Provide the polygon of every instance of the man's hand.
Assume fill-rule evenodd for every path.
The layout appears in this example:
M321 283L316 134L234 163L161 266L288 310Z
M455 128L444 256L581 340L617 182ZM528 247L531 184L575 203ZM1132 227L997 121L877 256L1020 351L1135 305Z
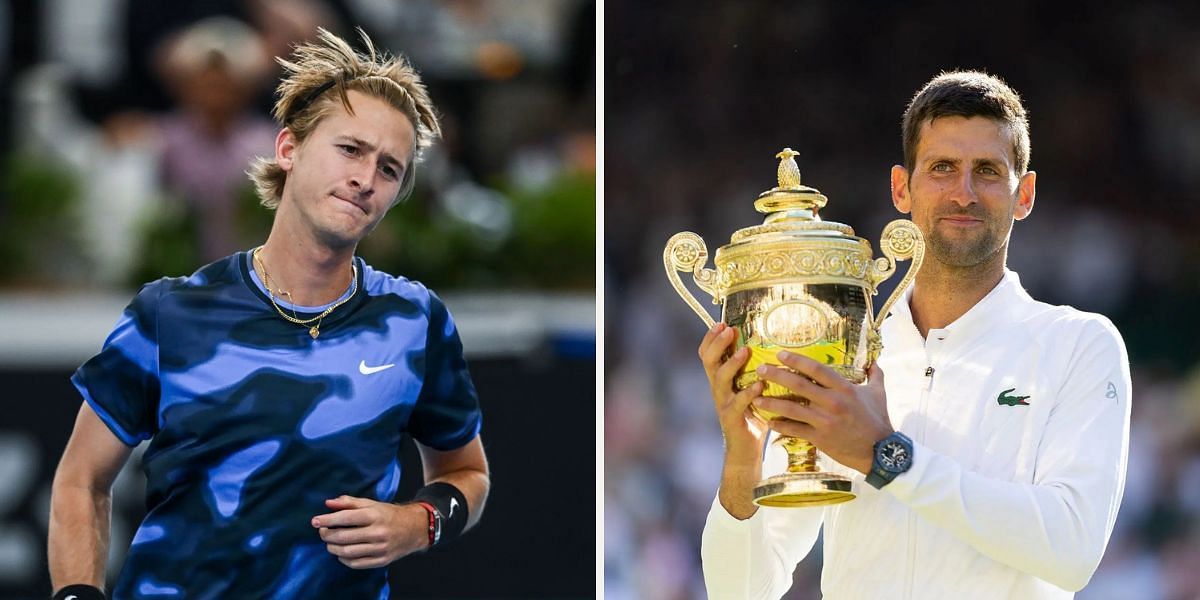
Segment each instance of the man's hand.
M399 505L348 496L325 500L326 506L335 511L312 518L312 526L318 529L321 539L326 542L328 551L350 568L363 569L383 567L411 553L428 547L428 512L418 504Z
M757 382L742 392L735 392L733 381L749 358L749 348L742 347L727 358L726 353L736 338L736 329L719 322L704 337L698 349L699 355L709 381L717 415L725 441L727 455L750 459L756 463L761 461L760 453L767 430L765 422L750 410L750 402L761 394L764 385Z
M854 385L832 369L814 360L784 351L778 354L781 362L792 370L766 365L759 367L758 372L761 378L783 385L798 397L808 400L807 405L792 399L759 397L753 400L756 406L783 416L769 422L770 427L781 434L798 437L809 441L827 455L842 464L866 474L872 465L874 444L894 431L888 417L883 372L875 363L870 366L866 384Z
M759 381L739 393L735 391L733 381L750 356L748 348L742 348L725 358L728 349L736 338L736 330L720 322L708 332L703 339L698 352L710 383L711 392L725 443L725 452L718 500L730 515L739 519L748 519L758 508L752 503L752 488L761 476L762 450L768 430L766 423L750 410L750 402L761 394L764 387Z

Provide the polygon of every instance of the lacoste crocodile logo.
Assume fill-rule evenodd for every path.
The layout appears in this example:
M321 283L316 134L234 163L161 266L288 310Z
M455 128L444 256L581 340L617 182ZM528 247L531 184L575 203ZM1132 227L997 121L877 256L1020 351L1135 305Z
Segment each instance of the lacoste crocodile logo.
M1015 391L1015 387L1001 392L997 399L999 405L1012 406L1022 405L1026 406L1030 405L1025 400L1031 396L1010 396L1009 394Z

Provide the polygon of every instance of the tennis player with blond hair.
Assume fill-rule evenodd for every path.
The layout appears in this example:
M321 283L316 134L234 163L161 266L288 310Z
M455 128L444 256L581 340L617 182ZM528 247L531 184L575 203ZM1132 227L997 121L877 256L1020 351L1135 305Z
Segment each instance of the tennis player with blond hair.
M357 245L411 189L422 152L441 134L435 110L417 72L405 59L377 52L364 33L365 54L323 29L316 42L298 47L292 60L279 60L285 71L273 112L280 125L273 158L258 159L249 170L264 205L275 210L274 224L263 246L218 260L187 277L165 278L146 284L128 306L99 353L79 368L72 380L84 400L54 480L49 535L49 565L56 598L103 599L112 481L137 444L150 440L142 462L147 476L147 513L134 538L111 597L278 598L388 598L387 564L452 539L479 520L489 488L489 471L479 435L481 414L453 318L438 297L419 283L375 270L354 254ZM404 434L418 441L426 484L411 501L393 503L401 475L397 454Z

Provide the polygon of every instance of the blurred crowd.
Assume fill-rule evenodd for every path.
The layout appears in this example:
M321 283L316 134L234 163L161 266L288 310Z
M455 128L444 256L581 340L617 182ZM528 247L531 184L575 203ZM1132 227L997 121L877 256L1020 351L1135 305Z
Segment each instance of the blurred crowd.
M11 49L0 63L0 161L0 288L39 290L127 287L159 276L191 273L197 266L265 240L272 214L258 205L245 171L252 157L272 154L277 125L269 114L281 70L276 61L323 26L363 49L355 29L362 28L381 50L407 55L422 74L443 119L445 135L421 167L417 190L364 244L362 251L376 266L443 287L538 287L586 289L594 283L595 131L595 4L589 0L288 0L14 0L0 10L0 41Z
M667 239L677 231L697 231L707 242L710 256L736 230L762 221L751 205L757 194L775 185L775 152L794 147L804 182L830 197L823 218L848 224L874 245L885 222L900 216L889 203L888 169L901 160L900 116L912 93L942 69L979 68L1001 76L1022 94L1031 117L1032 169L1039 171L1037 204L1031 217L1015 226L1008 263L1035 298L1109 315L1125 337L1132 363L1134 396L1128 477L1122 510L1102 565L1080 598L1200 599L1200 368L1200 334L1192 300L1200 290L1200 90L1200 9L1163 0L1115 5L1018 1L995 5L942 2L741 2L698 10L693 3L611 0L605 3L605 493L604 582L609 599L705 598L699 559L701 531L718 484L723 449L704 374L695 353L705 328L667 283L660 255ZM796 572L790 599L819 598L820 542Z

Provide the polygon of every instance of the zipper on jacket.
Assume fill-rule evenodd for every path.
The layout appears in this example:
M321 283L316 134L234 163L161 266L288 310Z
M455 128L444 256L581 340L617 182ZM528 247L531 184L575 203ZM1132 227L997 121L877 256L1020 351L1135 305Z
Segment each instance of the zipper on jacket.
M926 368L923 374L925 380L920 393L918 403L916 408L919 426L915 438L919 442L926 443L926 433L928 421L929 406L936 370L934 363L940 361L943 336L932 343L927 339L925 346L926 362ZM907 532L907 550L908 558L903 593L903 599L912 600L915 596L915 586L917 563L916 558L918 538L916 513L910 511Z

